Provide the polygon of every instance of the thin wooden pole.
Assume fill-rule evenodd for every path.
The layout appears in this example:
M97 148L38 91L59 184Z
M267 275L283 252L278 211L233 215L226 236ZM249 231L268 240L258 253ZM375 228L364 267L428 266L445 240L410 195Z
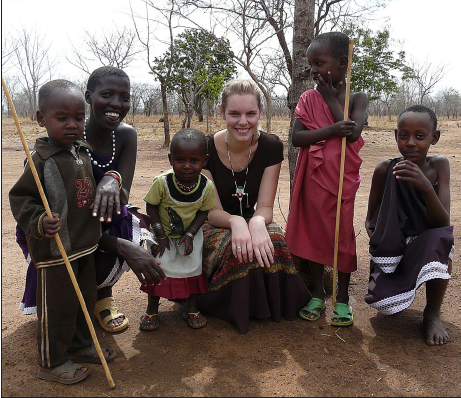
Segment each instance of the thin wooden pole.
M345 155L346 143L346 137L342 137L339 183L336 217L336 219L334 249L333 279L333 297L332 301L334 307L336 303L336 295L337 273L338 250L339 230L342 193L344 174ZM348 121L348 115L350 91L351 70L353 47L353 39L349 39L349 45L348 62L347 75L346 90L344 110L344 121Z
M111 376L107 363L100 346L93 326L92 320L89 315L87 308L68 258L58 233L56 233L55 236L56 242L66 265L67 269L81 306L99 357L103 366L107 379L111 388L115 388L115 384ZM52 217L51 210L41 184L39 177L32 159L20 125L19 120L17 115L7 87L2 76L2 86L8 101L16 126L32 172L47 214L47 216Z

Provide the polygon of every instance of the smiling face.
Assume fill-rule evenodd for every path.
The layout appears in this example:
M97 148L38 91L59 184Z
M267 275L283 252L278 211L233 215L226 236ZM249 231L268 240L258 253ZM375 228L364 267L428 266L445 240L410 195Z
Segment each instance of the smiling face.
M258 107L258 102L254 94L232 94L228 99L225 110L220 106L221 115L224 120L226 120L226 126L228 134L238 141L247 141L253 138L257 131L262 109Z
M130 83L128 78L115 75L109 75L101 78L93 92L87 91L85 94L86 101L91 105L90 117L94 116L96 120L101 126L114 131L119 125L130 110Z
M318 76L320 75L325 82L328 82L328 72L330 72L333 86L336 86L340 81L344 80L345 74L347 70L347 57L343 57L335 58L332 54L329 44L324 42L315 42L314 40L308 48L307 53L308 60L311 71L311 75L315 83L318 84Z
M440 136L440 131L434 129L434 124L429 114L418 112L405 112L400 116L395 133L395 138L400 152L405 159L417 164L421 167L424 165L427 154L431 145L435 145L438 141Z
M45 127L51 142L58 146L68 148L83 135L85 119L85 102L81 92L77 89L56 89L52 96L48 100L45 109L41 112L37 111L37 122L41 127Z
M203 141L197 140L188 140L180 139L175 142L168 156L176 178L180 183L187 186L191 186L196 183L201 172L207 161L208 157Z

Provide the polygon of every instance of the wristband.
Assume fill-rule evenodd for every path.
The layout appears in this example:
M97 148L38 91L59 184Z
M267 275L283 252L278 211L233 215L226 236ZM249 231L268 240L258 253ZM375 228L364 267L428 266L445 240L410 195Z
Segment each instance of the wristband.
M154 223L153 225L152 223L152 228L155 229L162 229L162 227L161 223Z
M118 181L120 192L122 189L122 179L121 174L114 170L109 170L103 175L106 176L110 176L114 178Z

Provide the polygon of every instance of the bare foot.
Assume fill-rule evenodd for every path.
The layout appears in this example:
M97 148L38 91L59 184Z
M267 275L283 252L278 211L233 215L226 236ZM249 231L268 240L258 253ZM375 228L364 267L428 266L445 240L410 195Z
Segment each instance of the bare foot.
M430 314L425 312L423 318L423 326L425 331L426 339L426 343L431 346L436 345L443 345L449 341L449 335L442 326L440 316L439 314Z

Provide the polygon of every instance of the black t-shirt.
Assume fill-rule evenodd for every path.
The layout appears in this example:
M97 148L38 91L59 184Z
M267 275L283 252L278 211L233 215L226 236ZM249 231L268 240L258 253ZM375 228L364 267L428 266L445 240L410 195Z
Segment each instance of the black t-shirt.
M246 194L242 199L242 209L244 218L251 218L255 211L255 205L257 201L261 180L266 167L270 167L283 161L283 143L277 135L261 132L258 142L258 146L254 156L248 167L248 176L247 174L247 168L240 172L234 171L235 180L230 169L223 164L217 152L214 141L214 134L207 135L209 159L205 169L209 170L212 175L217 192L224 210L233 215L240 215L240 203L238 198L232 195L236 193L236 186L245 187L244 192L249 194L247 198Z

